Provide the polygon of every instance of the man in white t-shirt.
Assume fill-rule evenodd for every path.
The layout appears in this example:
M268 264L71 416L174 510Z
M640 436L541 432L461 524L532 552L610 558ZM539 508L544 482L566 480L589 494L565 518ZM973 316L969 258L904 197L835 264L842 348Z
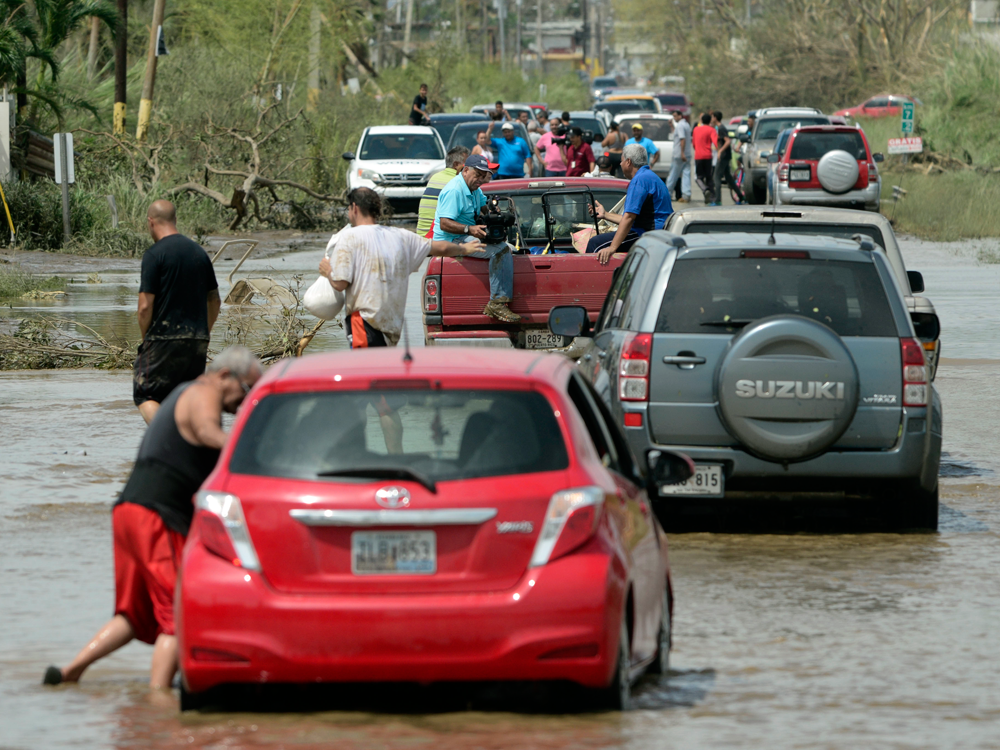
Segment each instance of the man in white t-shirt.
M377 193L367 188L356 188L347 194L349 228L343 229L331 242L333 249L330 259L324 257L319 266L320 273L328 279L335 290L344 293L345 329L352 349L393 346L397 345L403 327L409 276L418 270L427 256L467 256L483 249L478 239L462 244L427 239L407 230L376 224L381 214L381 200ZM403 428L398 409L403 405L383 396L372 402L379 415L387 451L391 454L401 453Z
M676 202L683 203L689 202L691 198L691 161L694 155L692 140L692 130L679 111L673 111L673 116L675 127L673 143L671 168L667 181L668 192L672 195L679 178L681 182L681 198Z
M406 230L376 224L381 214L381 200L377 193L367 188L357 188L348 194L348 218L351 225L339 233L330 259L324 258L319 265L320 273L328 278L334 289L345 294L345 327L352 349L396 345L401 335L405 309L409 275L417 271L427 256L468 256L483 249L479 241L460 244L444 241L433 241Z

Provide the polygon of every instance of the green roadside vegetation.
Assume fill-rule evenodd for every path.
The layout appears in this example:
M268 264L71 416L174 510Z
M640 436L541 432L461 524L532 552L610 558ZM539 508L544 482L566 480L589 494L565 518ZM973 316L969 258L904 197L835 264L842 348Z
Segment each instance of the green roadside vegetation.
M21 297L36 292L55 291L65 289L65 280L59 277L42 278L29 273L16 264L5 264L0 266L0 299L7 299Z

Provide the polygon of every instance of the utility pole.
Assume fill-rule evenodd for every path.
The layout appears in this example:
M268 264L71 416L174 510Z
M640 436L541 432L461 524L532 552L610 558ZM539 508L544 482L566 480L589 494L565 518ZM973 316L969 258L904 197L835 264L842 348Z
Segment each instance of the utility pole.
M93 79L96 72L97 58L99 43L100 22L97 17L91 17L91 24L88 55L87 62L88 78Z
M307 89L307 110L314 113L318 108L320 80L321 27L321 15L318 2L314 1L311 8L310 23L310 33L308 54L309 58Z
M486 0L480 0L481 12L481 20L480 27L483 50L483 59L485 63L488 60L489 56L489 39L487 25L487 9Z
M495 4L498 16L499 32L499 47L501 70L506 70L506 64L505 29L506 7L506 0L495 0Z
M588 0L587 5L587 50L590 61L589 64L589 72L591 76L596 75L600 57L599 46L599 9L597 0Z
M465 33L465 29L463 21L463 0L455 0L455 28L457 48L464 53L466 46Z
M542 25L542 0L537 0L537 21L536 44L536 50L537 56L536 61L537 69L539 76L544 75L544 68L543 55L544 51Z
M151 117L152 101L154 91L159 37L163 21L165 6L165 0L155 0L147 59L147 65L140 103L138 121L136 133L136 139L141 142L145 140L148 130Z
M516 62L519 69L523 70L522 47L522 0L515 0L516 4L516 20L517 24L515 45L516 53Z
M117 0L118 18L115 39L115 100L113 112L113 130L115 135L125 135L127 80L127 33L128 0Z
M406 16L404 32L403 47L403 52L402 69L408 67L408 62L411 46L411 31L413 19L413 0L406 0Z

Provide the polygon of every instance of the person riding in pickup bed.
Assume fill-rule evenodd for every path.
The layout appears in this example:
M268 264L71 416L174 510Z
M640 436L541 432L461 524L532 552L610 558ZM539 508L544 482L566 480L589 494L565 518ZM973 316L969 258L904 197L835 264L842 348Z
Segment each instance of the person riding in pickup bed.
M623 148L621 168L630 181L622 215L607 213L602 205L595 201L596 217L619 225L615 232L596 235L588 242L587 253L597 253L600 264L606 264L615 252L627 252L644 232L663 228L668 217L673 211L669 194L661 179L649 169L647 152L642 145L631 143Z
M484 238L486 234L486 226L476 224L476 217L487 201L479 187L488 181L491 169L497 166L488 162L482 155L472 155L467 158L463 170L444 187L439 195L434 227L433 239L461 243ZM508 308L513 292L513 260L510 249L506 242L483 246L483 250L465 257L489 259L490 299L482 313L504 323L516 323L522 319Z

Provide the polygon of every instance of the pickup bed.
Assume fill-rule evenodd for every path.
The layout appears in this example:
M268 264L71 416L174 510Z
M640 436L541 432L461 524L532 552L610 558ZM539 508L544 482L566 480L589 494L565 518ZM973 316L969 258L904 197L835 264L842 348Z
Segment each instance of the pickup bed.
M626 256L618 253L607 265L601 265L595 256L573 252L532 255L522 246L523 253L514 255L514 288L510 309L523 317L520 323L506 324L481 314L489 299L488 261L474 258L432 258L423 281L422 294L426 344L554 349L569 346L572 341L549 333L547 322L550 309L558 305L583 305L595 322L610 287L614 270L622 264ZM565 194L569 189L586 188L609 210L624 196L628 183L623 180L600 178L538 178L491 183L483 187L484 193L509 196L514 199L524 244L530 247L545 247L548 239L539 235L542 195ZM551 249L571 248L571 240L568 234L557 232Z

